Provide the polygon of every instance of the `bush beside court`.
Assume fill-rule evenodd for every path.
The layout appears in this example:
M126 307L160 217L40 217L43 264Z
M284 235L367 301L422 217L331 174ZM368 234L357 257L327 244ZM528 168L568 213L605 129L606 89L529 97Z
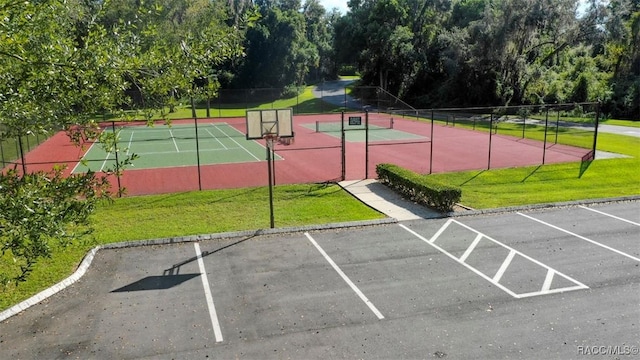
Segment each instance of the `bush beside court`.
M430 177L421 175L409 170L390 164L379 164L376 168L379 181L411 200L443 212L449 212L453 210L454 205L460 201L461 195L461 190L457 187L449 186L435 181Z

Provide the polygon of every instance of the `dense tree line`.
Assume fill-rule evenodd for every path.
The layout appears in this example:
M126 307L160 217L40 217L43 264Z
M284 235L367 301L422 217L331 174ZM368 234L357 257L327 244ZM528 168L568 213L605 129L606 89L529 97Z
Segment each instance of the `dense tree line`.
M579 9L577 0L378 0L350 0L350 13L340 19L336 27L336 50L339 61L356 63L365 83L382 87L411 103L421 107L514 104L531 104L565 102L604 101L606 112L613 116L639 119L640 112L640 2L636 0L589 1Z

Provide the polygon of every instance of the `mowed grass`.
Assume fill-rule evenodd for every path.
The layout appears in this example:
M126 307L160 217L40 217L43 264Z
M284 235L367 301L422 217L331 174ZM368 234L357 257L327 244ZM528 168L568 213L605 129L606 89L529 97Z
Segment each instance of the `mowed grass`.
M52 257L39 262L27 281L16 287L11 285L3 289L0 295L0 311L7 308L62 280L74 272L86 253L96 245L126 241L270 228L270 217L268 187L192 192L152 196L119 198L112 203L106 202L100 205L90 219L96 230L93 234L68 247L54 245ZM275 226L279 228L297 226L378 219L385 216L361 203L337 185L303 184L274 187L274 212ZM13 261L7 254L0 258L0 271L6 272Z
M488 171L473 171L427 175L441 182L462 187L461 203L472 208L479 209L568 201L638 195L640 194L640 138L603 133L599 133L597 149L629 156L629 158L605 159L582 163L578 162L505 169L496 169Z

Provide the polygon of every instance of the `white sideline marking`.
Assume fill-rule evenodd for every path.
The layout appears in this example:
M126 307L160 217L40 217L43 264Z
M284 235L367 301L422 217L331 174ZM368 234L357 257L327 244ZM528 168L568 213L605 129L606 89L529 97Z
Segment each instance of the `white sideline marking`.
M209 134L209 135L217 141L225 150L228 149L220 140L220 139L213 134L209 129L205 129Z
M461 256L459 260L462 262L466 262L465 261L475 248L480 241L482 239L483 235L478 233L476 237L470 246L466 249L465 253Z
M500 282L500 280L504 274L513 259L516 254L515 250L511 250L494 276L493 279L496 283Z
M329 263L334 269L342 278L352 289L380 320L385 318L384 317L371 301L367 298L351 280L344 273L338 266L319 245L308 232L305 232L305 235L309 240L317 249Z
M223 339L220 326L212 296L208 279L204 265L200 248L198 243L194 243L195 252L196 252L199 269L204 290L211 321L213 328L215 337L217 342L222 342Z
M127 149L126 154L127 155L129 155L129 152L132 144L133 134L134 136L134 131L132 131L130 135L130 139L129 140Z
M579 207L584 209L604 215L618 220L629 223L636 226L640 226L640 223L638 223L619 217L594 209L584 206L580 205Z
M465 267L515 298L522 298L564 292L589 288L588 286L568 276L563 274L540 262L472 228L453 219L449 219L438 231L431 241L412 230L403 224L399 224L399 226L438 250L447 256ZM576 284L576 286L567 287L550 290L545 288L546 282L541 291L517 294L498 282L516 254L552 272ZM477 244L483 237L508 250L509 254L503 262L501 267L493 278L486 275L462 260L467 258L471 253ZM474 241L459 259L434 243L435 239L443 233L443 231L453 222L477 234ZM548 285L550 289L552 278L550 279L548 272L545 281L549 280Z
M222 133L244 150L254 158L259 161L262 161L257 157L251 152L244 147L224 131L225 130L219 129Z
M180 151L179 149L172 130L173 129L169 129L169 130L171 137L171 138L173 142L177 152L179 153Z
M585 237L574 233L551 224L530 216L524 214L517 211L517 214L552 228L586 241L598 246L634 260L640 262L640 258L638 258L608 246Z

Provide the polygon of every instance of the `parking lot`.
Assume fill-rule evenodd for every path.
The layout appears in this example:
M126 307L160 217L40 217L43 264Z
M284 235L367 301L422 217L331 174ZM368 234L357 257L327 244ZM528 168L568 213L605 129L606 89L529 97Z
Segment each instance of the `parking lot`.
M149 358L248 358L343 358L406 359L431 358L476 359L482 358L569 359L602 354L620 358L638 357L640 330L640 211L639 202L614 203L428 220L418 220L378 226L255 236L169 245L99 251L87 273L76 284L0 324L0 358L23 359L47 358L116 359Z

